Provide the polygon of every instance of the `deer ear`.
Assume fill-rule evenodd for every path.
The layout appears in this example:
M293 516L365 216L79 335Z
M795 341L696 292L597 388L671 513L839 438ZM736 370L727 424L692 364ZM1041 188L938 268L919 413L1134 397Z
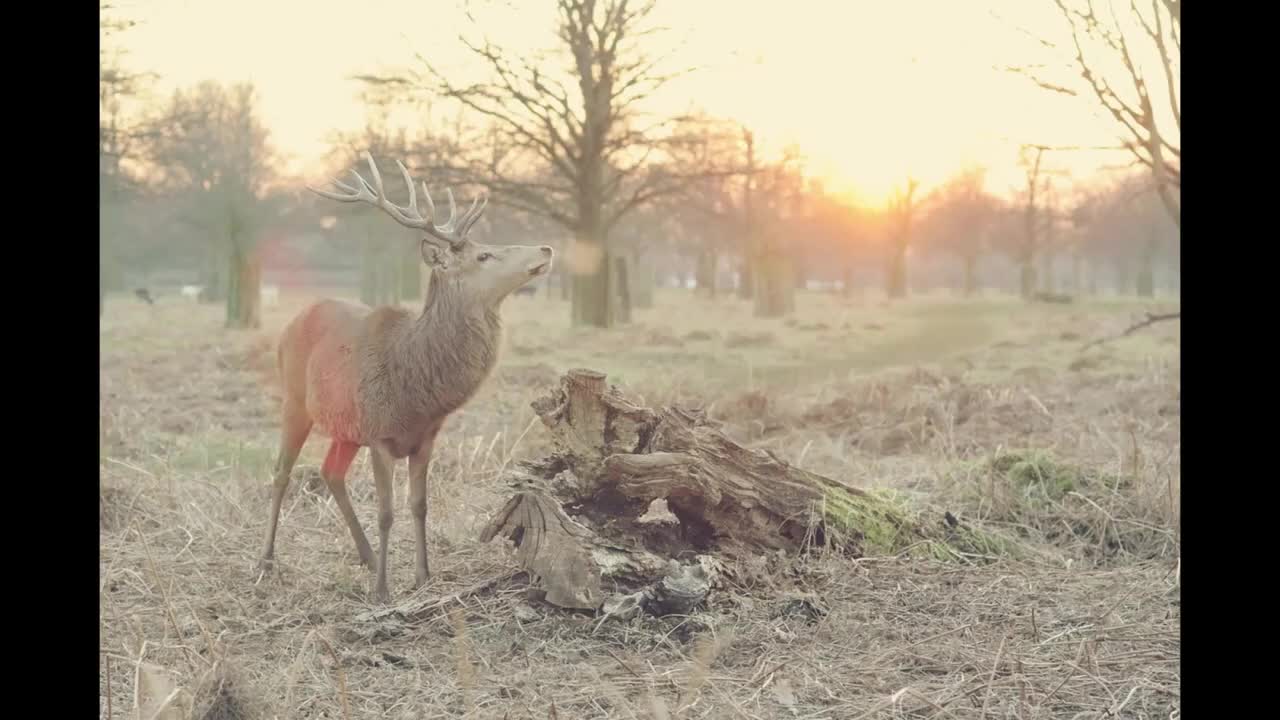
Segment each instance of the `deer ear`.
M424 238L421 242L421 253L425 263L430 267L435 268L443 268L447 266L447 254L438 247Z

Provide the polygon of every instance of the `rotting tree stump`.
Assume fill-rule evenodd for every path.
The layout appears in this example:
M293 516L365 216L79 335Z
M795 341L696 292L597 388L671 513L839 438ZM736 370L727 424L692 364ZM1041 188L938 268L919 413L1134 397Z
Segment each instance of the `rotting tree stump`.
M552 436L554 449L548 458L523 464L510 477L517 490L482 530L482 543L501 535L513 541L519 563L542 585L548 602L565 608L602 609L613 615L685 613L701 601L728 567L715 558L738 559L770 552L798 553L819 546L853 555L906 552L946 559L988 558L1015 550L1008 540L962 523L949 513L913 509L893 492L865 491L791 465L768 451L745 448L731 440L702 411L673 406L650 409L607 384L604 373L579 369L562 376L560 387L532 403L535 411Z

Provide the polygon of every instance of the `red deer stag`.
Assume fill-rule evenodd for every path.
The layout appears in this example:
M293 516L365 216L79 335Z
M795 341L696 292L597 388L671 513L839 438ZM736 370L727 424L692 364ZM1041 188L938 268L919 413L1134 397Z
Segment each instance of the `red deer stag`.
M380 208L402 225L424 231L420 251L433 272L422 312L416 315L396 306L369 307L335 300L320 300L302 311L283 331L278 348L278 365L283 387L281 445L274 476L271 512L260 568L271 568L281 503L302 446L314 427L331 439L321 472L351 533L362 563L376 570L375 600L388 603L387 568L388 539L393 521L393 469L395 460L409 458L409 489L416 545L416 587L429 578L426 542L427 480L433 445L445 419L473 396L496 364L501 336L499 306L510 293L551 268L553 250L545 246L489 246L471 241L467 235L483 213L487 200L479 196L459 218L449 190L450 217L441 225L434 221L435 210L424 181L427 215L419 214L413 182L404 164L397 162L410 193L407 208L388 202L375 161L365 152L372 185L353 170L355 187L333 180L342 193L308 188L326 198L345 203L364 202ZM376 562L345 488L346 474L359 448L369 446L378 504L380 547Z

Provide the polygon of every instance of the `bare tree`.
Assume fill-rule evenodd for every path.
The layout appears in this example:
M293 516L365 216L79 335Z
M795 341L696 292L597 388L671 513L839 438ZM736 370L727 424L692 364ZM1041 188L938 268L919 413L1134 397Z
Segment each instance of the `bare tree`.
M696 288L714 298L720 257L738 254L739 296L752 301L756 316L775 317L793 311L797 239L806 229L800 226L807 216L807 196L797 148L787 148L777 160L762 162L753 132L738 125L702 115L682 121L677 141L671 144L671 173L688 179L681 193L667 198L662 209L676 222L683 252L694 257ZM699 174L699 169L713 169Z
M985 169L972 168L959 173L932 193L925 203L928 209L921 231L922 240L930 246L959 258L963 265L963 294L970 297L977 290L977 264L980 257L990 249L990 232L1000 210L1000 201L984 189Z
M142 186L126 167L126 161L138 159L142 143L153 135L155 128L149 119L130 112L126 104L142 95L155 77L154 73L134 71L126 66L123 60L126 51L114 41L116 36L136 25L136 21L119 16L112 5L100 3L100 65L99 88L100 114L99 149L100 233L100 316L105 308L105 295L108 289L118 289L122 285L119 242L122 237L134 231L129 222L130 207L142 194Z
M786 150L781 159L765 166L758 166L753 144L748 142L747 184L743 202L744 235L748 250L747 266L752 286L753 312L756 317L779 317L795 311L794 292L797 276L796 272L797 238L803 234L802 226L807 220L808 211L804 189L804 181L798 149L793 147Z
M1074 96L1089 95L1115 120L1121 131L1123 144L1137 163L1149 169L1154 190L1176 225L1180 226L1180 0L1150 0L1150 3L1128 0L1126 11L1117 12L1114 2L1108 2L1105 10L1095 7L1095 0L1052 0L1068 27L1071 42L1069 68L1083 80L1083 88L1073 87L1046 77L1043 70L1022 66L1009 69L1026 75L1047 90ZM1160 77L1150 82L1144 74L1144 61L1158 64ZM1059 44L1041 38L1040 43L1052 50L1059 50ZM1174 127L1161 126L1171 120Z
M177 91L170 102L163 131L153 145L151 159L161 173L161 184L177 196L183 219L190 226L204 233L211 258L205 288L226 299L226 325L231 328L255 328L259 326L261 264L256 245L262 224L274 211L272 206L261 203L272 174L273 154L266 129L257 115L256 93L250 84L227 88L213 82L204 82L190 91Z
M689 182L680 193L663 199L655 210L671 219L672 231L682 252L694 259L696 290L714 299L718 291L716 274L721 257L733 253L741 255L747 298L751 297L750 277L745 271L749 255L747 241L749 226L745 214L749 201L749 188L743 195L741 202L737 199L737 178L725 175L707 174ZM676 141L669 148L670 164L676 174L692 177L705 168L754 164L749 136L737 124L702 114L681 119ZM748 157L741 160L744 149Z
M1082 203L1075 214L1080 223L1081 240L1083 247L1093 258L1112 265L1117 291L1123 294L1134 293L1141 297L1153 297L1155 290L1155 268L1158 260L1176 241L1178 230L1157 194L1144 177L1130 177L1120 180L1110 187L1094 192Z
M132 116L124 105L130 100L140 97L157 77L155 73L131 70L124 63L125 49L115 42L115 37L136 25L136 21L116 15L114 5L100 4L100 73L99 80L100 126L99 139L100 173L104 181L128 185L128 179L122 171L122 163L127 159L137 159L142 145L155 134L154 118Z
M677 173L693 178L704 168L739 168L735 173L707 173L689 182L679 196L670 200L670 212L684 228L689 252L695 256L695 280L700 292L715 296L715 274L721 255L737 255L738 282L737 293L741 299L752 300L769 287L781 291L778 308L771 310L757 303L758 311L783 313L789 302L786 297L791 280L783 277L791 264L789 256L781 250L781 245L766 238L778 219L769 215L781 209L770 195L778 181L788 172L784 166L797 160L792 149L777 163L762 163L753 131L738 124L703 115L682 119L677 142L672 143L671 162ZM771 280L763 269L766 265L774 268L781 283Z
M1072 260L1071 283L1072 292L1077 295L1092 294L1094 290L1091 286L1093 279L1090 273L1089 284L1085 280L1087 244L1087 228L1091 213L1091 195L1087 192L1078 195L1073 206L1067 214L1069 220L1070 244Z
M334 209L346 236L355 238L359 242L361 263L359 288L361 301L370 306L394 304L403 299L421 298L422 264L419 258L417 234L398 227L387 227L378 209L362 204L352 204ZM384 165L392 164L410 155L410 145L423 146L429 144L430 138L412 144L404 131L393 132L387 126L387 106L371 106L365 128L361 132L336 136L332 156L336 167L350 167L357 164L363 152L369 152L375 161ZM393 175L386 179L389 193L402 195L408 193L401 177Z
M897 189L889 203L886 220L889 248L887 284L886 286L888 297L892 299L905 297L907 293L907 255L912 237L912 226L918 205L914 196L920 184L913 178L908 178L905 187Z
M1040 210L1040 228L1039 257L1041 264L1039 284L1041 292L1052 294L1056 291L1055 274L1055 259L1063 238L1061 227L1062 217L1058 192L1052 177L1046 177L1043 192L1042 206Z
M744 126L741 130L744 148L746 173L743 179L742 208L741 214L742 228L741 243L743 247L738 290L738 296L743 299L750 299L755 296L757 287L756 266L759 260L757 256L759 252L755 220L755 206L753 192L760 169L757 164L754 134Z
M1054 211L1048 208L1047 199L1050 194L1051 176L1064 174L1046 165L1045 154L1052 150L1059 149L1041 145L1023 145L1020 150L1019 164L1024 168L1026 184L1021 194L1021 230L1016 233L1002 233L1001 245L1019 267L1019 290L1022 298L1032 300L1042 279L1037 278L1036 261L1043 260L1052 231L1047 223L1054 222Z
M615 228L613 241L615 252L626 257L627 261L629 288L629 302L632 309L652 309L654 302L654 290L657 283L655 257L670 247L680 233L672 204L656 202L630 213ZM675 199L684 196L670 196Z
M490 73L488 80L464 85L451 81L420 55L422 69L391 77L361 76L365 81L388 92L424 89L453 99L491 123L485 157L473 157L463 170L465 179L488 187L495 201L549 218L569 230L576 242L565 260L574 270L572 316L574 323L607 328L619 321L626 263L610 244L610 233L630 211L663 195L680 190L684 177L653 170L670 135L670 118L647 118L642 109L645 101L676 75L660 71L665 58L652 56L641 47L641 41L656 32L650 20L656 0L557 0L557 50L553 57L519 56L488 41L461 41ZM552 68L567 59L571 77L558 78Z
M803 230L797 238L797 254L804 256L809 267L826 266L821 274L829 280L833 279L831 270L836 270L842 283L842 293L847 298L853 294L856 271L867 259L875 213L827 191L822 182L811 179L806 189L808 211Z

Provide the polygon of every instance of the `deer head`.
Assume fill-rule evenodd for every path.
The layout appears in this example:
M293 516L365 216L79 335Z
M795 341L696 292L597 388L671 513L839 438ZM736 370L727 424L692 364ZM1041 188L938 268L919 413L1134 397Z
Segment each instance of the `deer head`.
M435 223L435 207L425 181L422 185L427 208L426 217L419 213L414 183L404 164L396 160L410 194L408 207L400 207L386 199L380 174L370 152L361 153L369 168L372 184L354 170L355 187L335 179L331 182L343 192L326 191L308 186L311 191L323 197L340 202L363 202L381 209L403 226L425 231L420 244L423 260L433 269L433 283L441 282L457 288L475 301L488 305L497 305L511 293L534 278L549 273L554 251L549 246L501 246L480 244L468 238L469 232L479 219L487 204L487 197L480 195L459 218L451 189L446 189L449 205L449 218L442 224Z

